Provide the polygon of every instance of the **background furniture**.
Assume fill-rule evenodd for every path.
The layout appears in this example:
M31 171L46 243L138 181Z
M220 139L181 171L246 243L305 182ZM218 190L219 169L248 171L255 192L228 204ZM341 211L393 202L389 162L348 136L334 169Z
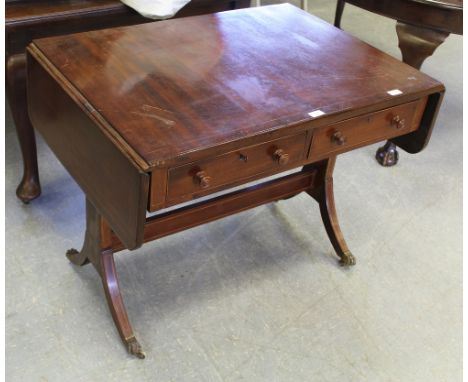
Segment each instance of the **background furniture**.
M463 0L337 0L334 26L340 27L344 6L348 3L378 14L397 20L396 28L403 61L416 68L420 69L425 59L433 54L436 48L443 43L450 33L463 34L463 28L462 21ZM376 159L382 166L391 166L396 164L398 160L398 153L394 142L388 141L385 145L377 150Z
M301 0L300 2L300 6L302 10L308 11L308 0ZM255 0L255 6L261 6L261 0Z
M149 22L154 20L144 18L118 0L6 0L5 14L6 18L6 76L7 94L15 123L24 163L24 173L16 192L18 197L26 203L39 196L41 191L38 170L35 136L29 120L26 102L25 49L32 39L84 31ZM177 13L177 17L203 14L250 6L250 0L193 0Z

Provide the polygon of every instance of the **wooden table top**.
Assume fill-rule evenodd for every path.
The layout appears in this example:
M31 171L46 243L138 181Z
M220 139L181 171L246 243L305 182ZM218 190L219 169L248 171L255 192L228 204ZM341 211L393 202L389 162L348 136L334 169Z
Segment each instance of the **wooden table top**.
M462 9L463 7L463 0L411 0L413 1L425 3L438 7L447 8L455 8Z
M143 170L176 161L189 153L307 121L319 125L321 120L337 114L349 117L366 112L370 105L383 108L427 92L431 88L441 88L440 83L323 21L289 5L277 5L98 31L37 40L31 48L54 76L96 121L100 121L101 128L116 136L140 158ZM318 110L325 112L324 117L312 118L309 113ZM386 92L398 88L403 94L393 97Z

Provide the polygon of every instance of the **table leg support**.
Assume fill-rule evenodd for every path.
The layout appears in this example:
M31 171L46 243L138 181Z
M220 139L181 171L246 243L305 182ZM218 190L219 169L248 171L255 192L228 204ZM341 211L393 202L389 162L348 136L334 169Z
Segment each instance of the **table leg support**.
M27 108L26 81L26 56L22 53L8 58L6 65L6 85L10 107L12 112L23 159L23 176L21 181L16 190L17 197L25 203L28 203L39 196L41 192L38 170L36 144L34 131L29 119Z
M120 290L112 251L111 249L101 252L101 277L106 296L107 302L116 326L123 342L129 353L134 355L141 359L145 359L145 354L135 336L129 320Z
M338 224L334 201L332 175L336 156L324 161L305 166L301 172L285 176L279 179L272 180L205 201L147 218L145 223L144 242L151 241L211 221L270 202L287 198L306 191L319 202L321 214L329 237L339 257L342 265L350 266L355 264L355 259L347 247ZM67 250L67 256L73 264L80 265L92 263L100 275L110 311L122 340L130 353L140 358L146 358L134 334L123 302L114 261L114 253L124 249L123 244L89 200L86 200L86 230L84 243L81 252L74 249Z
M318 202L322 219L329 238L337 254L340 258L339 265L346 266L352 266L356 264L356 260L348 248L339 225L335 205L333 186L333 172L336 160L336 157L331 157L324 162L317 179L318 181L313 189L309 190L308 193Z
M345 0L337 0L336 10L335 13L334 26L338 28L341 28L341 20L344 9L345 4Z
M111 313L115 324L121 338L129 353L143 359L145 355L133 332L126 310L120 290L112 249L112 233L108 225L96 210L94 206L87 199L86 206L86 233L83 247L80 252L74 249L67 250L67 256L72 263L78 265L84 265L90 262L92 263L100 275L108 304Z

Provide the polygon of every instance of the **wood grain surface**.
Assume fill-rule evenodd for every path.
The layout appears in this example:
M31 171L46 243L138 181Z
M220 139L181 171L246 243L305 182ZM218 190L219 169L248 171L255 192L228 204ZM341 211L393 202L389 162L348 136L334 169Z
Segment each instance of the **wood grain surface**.
M323 124L335 115L349 118L369 111L369 104L374 111L412 100L443 89L442 85L429 77L326 23L290 5L278 5L161 22L78 34L35 41L35 45L75 88L94 110L93 114L105 120L116 135L146 162L147 168L192 162L195 153L235 141L310 121L312 126ZM325 113L317 118L310 117L308 113L319 109ZM398 88L403 94L391 97L387 91Z
M106 134L103 130L97 128L99 124L87 110L80 107L73 94L38 62L33 50L29 50L28 59L28 99L31 121L36 129L41 133L51 149L81 188L94 206L106 219L116 233L129 249L137 248L142 244L149 187L149 175L141 171L137 164L133 163Z

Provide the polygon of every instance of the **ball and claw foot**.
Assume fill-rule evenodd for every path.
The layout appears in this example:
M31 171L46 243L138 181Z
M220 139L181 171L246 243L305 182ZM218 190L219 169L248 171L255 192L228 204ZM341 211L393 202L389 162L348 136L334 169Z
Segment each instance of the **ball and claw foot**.
M395 145L391 142L387 142L386 144L378 149L375 157L379 164L385 167L389 167L393 166L397 164L399 158L399 154Z
M79 253L79 251L74 248L70 248L72 249L67 250L66 254L68 258L69 257L75 255Z
M354 256L348 251L349 252L345 252L339 261L340 265L343 266L353 266L356 264L356 260Z
M127 348L129 353L141 359L145 359L145 354L142 350L141 346L134 336L131 338L126 340L127 344Z

